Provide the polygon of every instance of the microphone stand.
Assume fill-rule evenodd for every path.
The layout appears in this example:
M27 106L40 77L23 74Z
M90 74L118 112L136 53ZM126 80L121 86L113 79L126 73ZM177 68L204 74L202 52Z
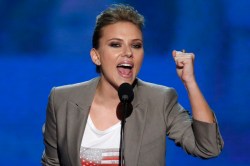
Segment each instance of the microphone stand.
M127 103L128 97L129 96L125 95L123 96L122 105L122 113L121 128L120 146L119 154L120 152L119 159L119 166L125 166L124 150L125 145L124 136L125 131L124 131L126 119L126 114L128 106L128 101Z

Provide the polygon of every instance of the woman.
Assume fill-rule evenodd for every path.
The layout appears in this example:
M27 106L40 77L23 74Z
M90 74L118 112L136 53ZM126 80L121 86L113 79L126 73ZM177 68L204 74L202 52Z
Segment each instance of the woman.
M92 41L93 47L90 52L93 63L97 66L97 70L100 74L100 77L81 83L53 88L50 95L44 131L44 138L45 150L42 159L43 165L71 165L75 166L86 165L118 165L118 161L120 142L120 134L121 126L120 121L117 115L118 106L120 102L117 92L118 87L125 82L133 85L134 99L132 102L133 109L131 114L127 117L125 127L125 151L124 153L126 166L142 165L143 166L158 166L165 165L165 161L166 135L175 141L176 145L180 146L189 154L203 158L210 158L219 155L223 146L223 141L220 135L217 123L213 113L203 96L196 82L194 74L194 54L181 52L177 51L173 51L173 57L176 63L178 75L187 89L192 110L193 118L191 119L188 113L177 101L177 95L174 89L167 87L145 82L137 78L143 59L144 54L142 30L144 22L144 18L136 10L129 6L121 5L113 5L100 14L97 19Z

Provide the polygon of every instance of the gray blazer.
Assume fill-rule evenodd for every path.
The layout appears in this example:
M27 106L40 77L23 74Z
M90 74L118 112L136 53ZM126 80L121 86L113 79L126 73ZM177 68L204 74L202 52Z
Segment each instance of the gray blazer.
M176 145L180 146L189 154L203 158L209 158L218 156L224 144L218 128L217 122L210 124L191 119L188 113L177 101L177 95L174 89L142 81L138 79L134 91L135 96L132 103L133 107L132 114L126 119L125 134L125 162L126 166L165 166L166 139L166 135L175 141ZM80 166L80 147L91 104L93 99L99 78L95 78L89 81L72 85L68 85L52 89L49 99L46 116L46 121L44 127L44 139L45 149L42 158L42 165L50 165Z

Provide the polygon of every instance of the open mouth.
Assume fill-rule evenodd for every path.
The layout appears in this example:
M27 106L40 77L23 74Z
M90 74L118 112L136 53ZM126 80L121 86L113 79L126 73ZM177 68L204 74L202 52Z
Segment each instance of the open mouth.
M118 73L123 77L127 78L132 76L132 70L134 66L132 63L121 63L117 65Z

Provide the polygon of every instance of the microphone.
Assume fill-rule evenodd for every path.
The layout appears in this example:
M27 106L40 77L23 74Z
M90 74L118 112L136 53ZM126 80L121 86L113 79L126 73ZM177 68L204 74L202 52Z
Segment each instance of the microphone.
M131 105L131 101L132 101L134 97L133 88L129 83L123 83L119 86L118 91L118 95L120 99L122 106L123 110L122 108L121 128L120 144L119 157L119 166L125 166L125 160L124 151L125 147L124 136L125 129L124 131L126 119L126 114L128 114L129 109L129 105Z
M124 103L128 103L132 102L132 101L134 98L134 94L132 85L131 85L128 83L123 83L119 86L118 91L118 95L120 99L121 102Z

